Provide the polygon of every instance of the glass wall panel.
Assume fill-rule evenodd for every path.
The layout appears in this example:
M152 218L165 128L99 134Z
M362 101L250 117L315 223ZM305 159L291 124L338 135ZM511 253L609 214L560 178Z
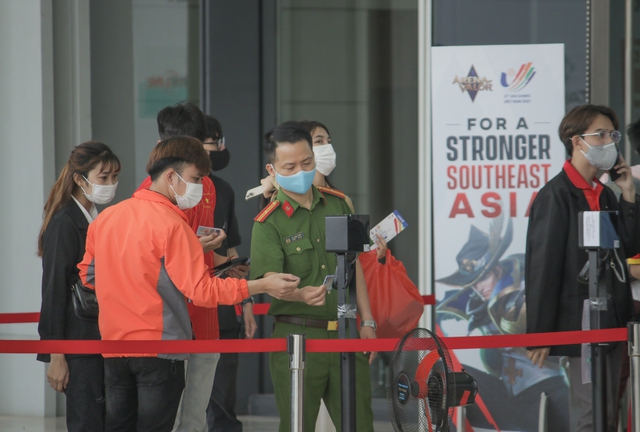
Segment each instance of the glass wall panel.
M586 64L587 0L520 0L516 1L494 0L475 1L471 0L434 0L433 29L434 27L433 45L438 46L461 45L535 44L550 43L563 43L565 47L565 100L567 109L586 103Z
M133 20L134 101L136 148L136 180L140 183L146 176L145 168L148 157L158 138L156 118L158 112L164 107L186 100L199 104L200 93L199 74L200 47L199 38L199 5L197 0L180 1L170 0L132 0Z
M417 283L418 273L418 22L417 0L358 1L296 0L282 0L278 3L277 32L277 120L316 120L326 124L330 131L337 157L337 166L330 177L331 184L351 196L357 213L370 215L371 223L375 224L396 209L402 214L410 227L389 243L392 253L404 263L412 280ZM384 388L385 367L381 364L371 370L374 377L374 397L385 397Z
M610 47L609 58L610 70L609 74L610 80L609 85L610 105L618 115L620 123L620 130L625 130L628 126L625 121L625 27L626 1L612 1L610 5ZM640 2L632 1L632 22L633 26L632 31L633 36L632 41L631 87L630 91L631 103L631 117L632 123L640 118ZM630 165L640 164L640 155L632 148ZM628 142L626 134L623 134L623 143L625 146Z
M636 1L635 0L633 8L633 37L632 60L632 115L631 117L634 122L640 119L640 2Z

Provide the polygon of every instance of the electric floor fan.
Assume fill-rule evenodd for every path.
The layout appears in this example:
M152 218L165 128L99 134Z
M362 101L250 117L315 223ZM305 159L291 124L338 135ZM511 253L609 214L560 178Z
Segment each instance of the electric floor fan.
M453 407L473 404L477 393L476 380L464 371L454 372L448 351L439 337L430 331L422 328L417 328L406 334L397 344L391 358L387 383L387 397L391 419L395 432L449 432L452 421Z

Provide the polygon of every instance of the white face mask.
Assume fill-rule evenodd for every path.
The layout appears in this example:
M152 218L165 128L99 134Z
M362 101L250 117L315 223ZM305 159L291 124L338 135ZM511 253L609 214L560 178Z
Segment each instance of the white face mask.
M316 168L319 172L325 176L328 176L333 170L336 166L336 154L332 145L330 144L323 145L313 146L313 151L315 155Z
M98 204L107 204L114 198L116 191L118 183L111 185L104 185L92 184L87 178L83 176L85 180L92 188L92 192L89 196L86 192L82 186L81 186L84 196L91 202Z
M591 165L596 168L603 170L608 170L615 166L618 160L618 152L615 141L610 143L597 146L590 146L584 139L580 138L589 148L586 153L581 150L581 151Z
M183 181L187 184L185 194L181 196L177 194L175 190L171 184L170 186L172 190L173 190L177 205L181 210L189 209L194 207L201 201L203 193L203 185L194 183L186 182L176 171L176 175Z

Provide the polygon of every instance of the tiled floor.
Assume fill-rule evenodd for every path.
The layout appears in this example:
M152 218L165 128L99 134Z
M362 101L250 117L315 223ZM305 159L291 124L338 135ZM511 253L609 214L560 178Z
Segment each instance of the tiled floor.
M13 416L9 417L5 416L0 416L0 431L5 432L61 432L66 431L65 421L64 417L52 418L17 417ZM277 417L241 416L239 418L244 423L244 432L270 432L277 431L279 422ZM390 423L376 422L374 426L376 432L392 432L393 428Z

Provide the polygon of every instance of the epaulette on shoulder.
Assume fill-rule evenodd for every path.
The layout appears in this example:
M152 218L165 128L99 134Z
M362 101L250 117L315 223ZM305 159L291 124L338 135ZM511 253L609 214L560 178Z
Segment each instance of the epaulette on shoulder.
M280 202L278 201L273 201L267 205L254 219L254 221L261 223L265 221L280 204Z
M324 194L328 194L336 196L342 199L346 199L346 194L339 190L327 187L321 186L317 186L318 191Z

